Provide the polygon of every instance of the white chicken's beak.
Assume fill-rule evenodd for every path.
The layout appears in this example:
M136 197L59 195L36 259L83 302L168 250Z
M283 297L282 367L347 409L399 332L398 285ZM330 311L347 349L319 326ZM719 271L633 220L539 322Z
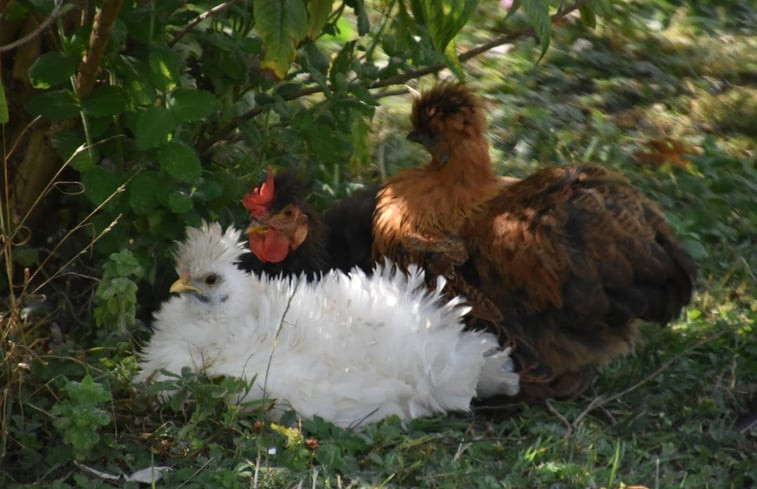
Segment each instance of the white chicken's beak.
M189 284L190 279L189 274L184 274L170 286L169 293L176 293L193 292L197 294L201 294L201 291L195 287Z

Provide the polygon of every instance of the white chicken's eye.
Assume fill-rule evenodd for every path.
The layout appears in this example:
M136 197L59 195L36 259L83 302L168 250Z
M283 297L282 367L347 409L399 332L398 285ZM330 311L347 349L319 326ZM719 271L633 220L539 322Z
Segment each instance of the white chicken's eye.
M216 284L218 280L218 278L216 274L211 273L206 276L204 281L206 285L211 286Z

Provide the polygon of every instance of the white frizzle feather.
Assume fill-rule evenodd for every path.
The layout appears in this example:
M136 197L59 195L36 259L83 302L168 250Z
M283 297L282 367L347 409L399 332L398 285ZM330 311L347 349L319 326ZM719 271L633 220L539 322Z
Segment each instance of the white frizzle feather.
M347 275L337 272L327 273L320 281L308 283L303 279L281 279L247 274L234 266L234 261L242 251L237 230L228 229L224 235L217 222L198 229L190 228L177 254L177 271L180 276L188 274L193 291L170 298L155 316L154 335L142 352L141 371L136 380L142 383L162 369L178 373L184 365L212 376L227 375L256 381L244 400L268 397L306 417L318 415L338 425L347 427L396 415L405 420L450 410L467 410L474 395L515 394L519 384L507 350L499 350L494 335L462 331L461 319L467 309L459 298L445 303L441 295L442 282L432 293L426 290L422 271L413 267L406 276L390 264L379 266L370 278L357 268ZM206 284L208 275L213 275L213 286Z

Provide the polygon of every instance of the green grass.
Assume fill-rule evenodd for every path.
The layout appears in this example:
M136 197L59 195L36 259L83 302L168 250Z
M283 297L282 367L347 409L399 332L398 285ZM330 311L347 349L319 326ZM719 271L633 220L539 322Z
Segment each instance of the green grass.
M29 302L20 307L20 317L3 317L3 367L8 381L2 401L3 455L0 477L1 487L138 487L137 482L107 481L81 467L126 474L153 464L173 467L155 487L212 488L256 487L591 488L742 488L757 485L757 428L745 426L745 416L757 412L757 305L754 296L757 261L757 170L755 166L755 70L754 13L736 1L730 11L706 6L698 12L660 2L655 8L630 5L638 13L589 33L568 25L557 31L548 55L534 67L535 47L524 42L505 53L491 53L469 63L470 82L485 95L490 113L492 150L500 172L522 175L547 164L596 163L617 167L663 207L679 235L700 262L701 275L695 300L679 320L666 329L647 326L635 353L606 367L588 393L578 400L537 406L517 406L417 420L404 427L390 419L357 432L342 430L320 420L298 422L292 415L276 426L267 419L264 405L245 413L225 405L223 397L244 387L230 379L215 383L187 373L175 381L179 389L168 403L156 407L152 394L135 391L129 380L136 369L135 341L128 335L87 338L88 328L57 339L53 320ZM388 168L424 159L423 153L403 142L408 99L386 99L375 121L375 145L384 145ZM684 142L698 154L682 156L684 164L651 165L637 155L651 152L649 142L665 137ZM42 337L51 344L23 351L27 337ZM131 334L144 339L149 325L137 322ZM85 376L90 373L96 384L68 382Z

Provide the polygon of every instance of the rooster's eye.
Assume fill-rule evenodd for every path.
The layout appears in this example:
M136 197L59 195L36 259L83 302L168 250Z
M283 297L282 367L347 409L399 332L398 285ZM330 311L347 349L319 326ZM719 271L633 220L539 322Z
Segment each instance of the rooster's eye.
M204 281L206 285L211 286L217 283L218 278L216 274L210 274L206 276Z

